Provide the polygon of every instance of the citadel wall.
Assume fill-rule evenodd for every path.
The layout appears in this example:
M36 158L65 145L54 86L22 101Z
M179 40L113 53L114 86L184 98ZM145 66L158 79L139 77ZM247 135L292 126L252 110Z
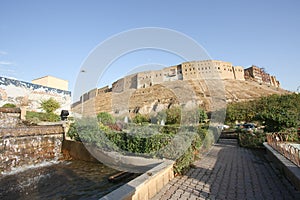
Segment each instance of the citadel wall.
M77 107L80 103L85 106L85 102L91 99L97 101L108 102L104 98L104 94L113 93L115 101L120 97L122 101L124 98L121 93L127 92L126 97L135 90L143 88L147 88L158 84L162 84L174 81L197 81L213 79L233 80L244 81L251 80L262 84L262 83L276 87L280 86L279 80L278 82L275 76L272 76L259 67L253 65L252 67L245 69L241 66L233 66L231 62L228 62L216 60L205 60L201 61L194 61L184 62L178 65L167 67L160 70L139 72L131 75L126 76L116 81L112 84L112 88L107 87L96 89L99 96L103 95L103 98L96 96L96 98L89 93L95 93L94 91L84 94L81 98L79 104L78 102L74 103L72 107ZM121 109L129 106L127 105L123 105L121 101L118 104L120 108L111 108L111 102L106 105L103 104L104 108L103 109L109 112L116 112L112 110L123 110Z

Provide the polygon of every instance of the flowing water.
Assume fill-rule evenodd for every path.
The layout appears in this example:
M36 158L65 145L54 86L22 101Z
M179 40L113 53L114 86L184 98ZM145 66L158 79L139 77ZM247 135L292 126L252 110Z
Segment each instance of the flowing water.
M27 169L25 171L7 175L0 175L0 200L9 199L52 199L98 199L108 193L124 184L135 177L131 177L118 183L112 183L108 181L108 177L118 172L99 163L95 163L80 161L64 161L59 163L44 167Z

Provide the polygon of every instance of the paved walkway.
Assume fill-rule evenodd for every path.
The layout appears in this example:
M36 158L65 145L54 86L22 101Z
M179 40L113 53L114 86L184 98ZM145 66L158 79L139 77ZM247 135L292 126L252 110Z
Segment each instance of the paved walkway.
M195 199L240 199L295 199L300 199L299 194L289 182L265 159L263 150L254 150L238 147L236 140L220 140L219 144L214 145L208 154L200 160L195 162L195 167L191 168L187 174L183 176L176 177L165 186L152 200L179 199L186 199L190 200Z

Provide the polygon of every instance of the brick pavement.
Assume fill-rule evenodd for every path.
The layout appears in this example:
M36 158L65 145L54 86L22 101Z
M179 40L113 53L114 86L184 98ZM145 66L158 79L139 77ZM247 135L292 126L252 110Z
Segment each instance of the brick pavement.
M183 199L193 200L194 199L268 199L299 199L299 193L290 183L290 182L281 175L264 156L265 152L262 150L253 150L239 147L236 140L227 140L223 139L219 141L219 143L214 145L206 156L195 162L193 168L190 169L186 175L176 177L167 184L152 200Z

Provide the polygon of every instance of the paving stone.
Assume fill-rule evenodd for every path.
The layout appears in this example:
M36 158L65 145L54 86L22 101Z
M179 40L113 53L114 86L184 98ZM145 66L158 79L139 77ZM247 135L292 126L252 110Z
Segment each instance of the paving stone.
M167 189L163 189L152 199L171 199L169 200L178 199L242 199L295 199L299 198L299 194L287 179L286 179L263 156L264 152L260 151L242 148L237 145L237 141L231 140L220 140L219 143L215 144L207 155L195 162L193 166L186 175L176 177L165 186Z

